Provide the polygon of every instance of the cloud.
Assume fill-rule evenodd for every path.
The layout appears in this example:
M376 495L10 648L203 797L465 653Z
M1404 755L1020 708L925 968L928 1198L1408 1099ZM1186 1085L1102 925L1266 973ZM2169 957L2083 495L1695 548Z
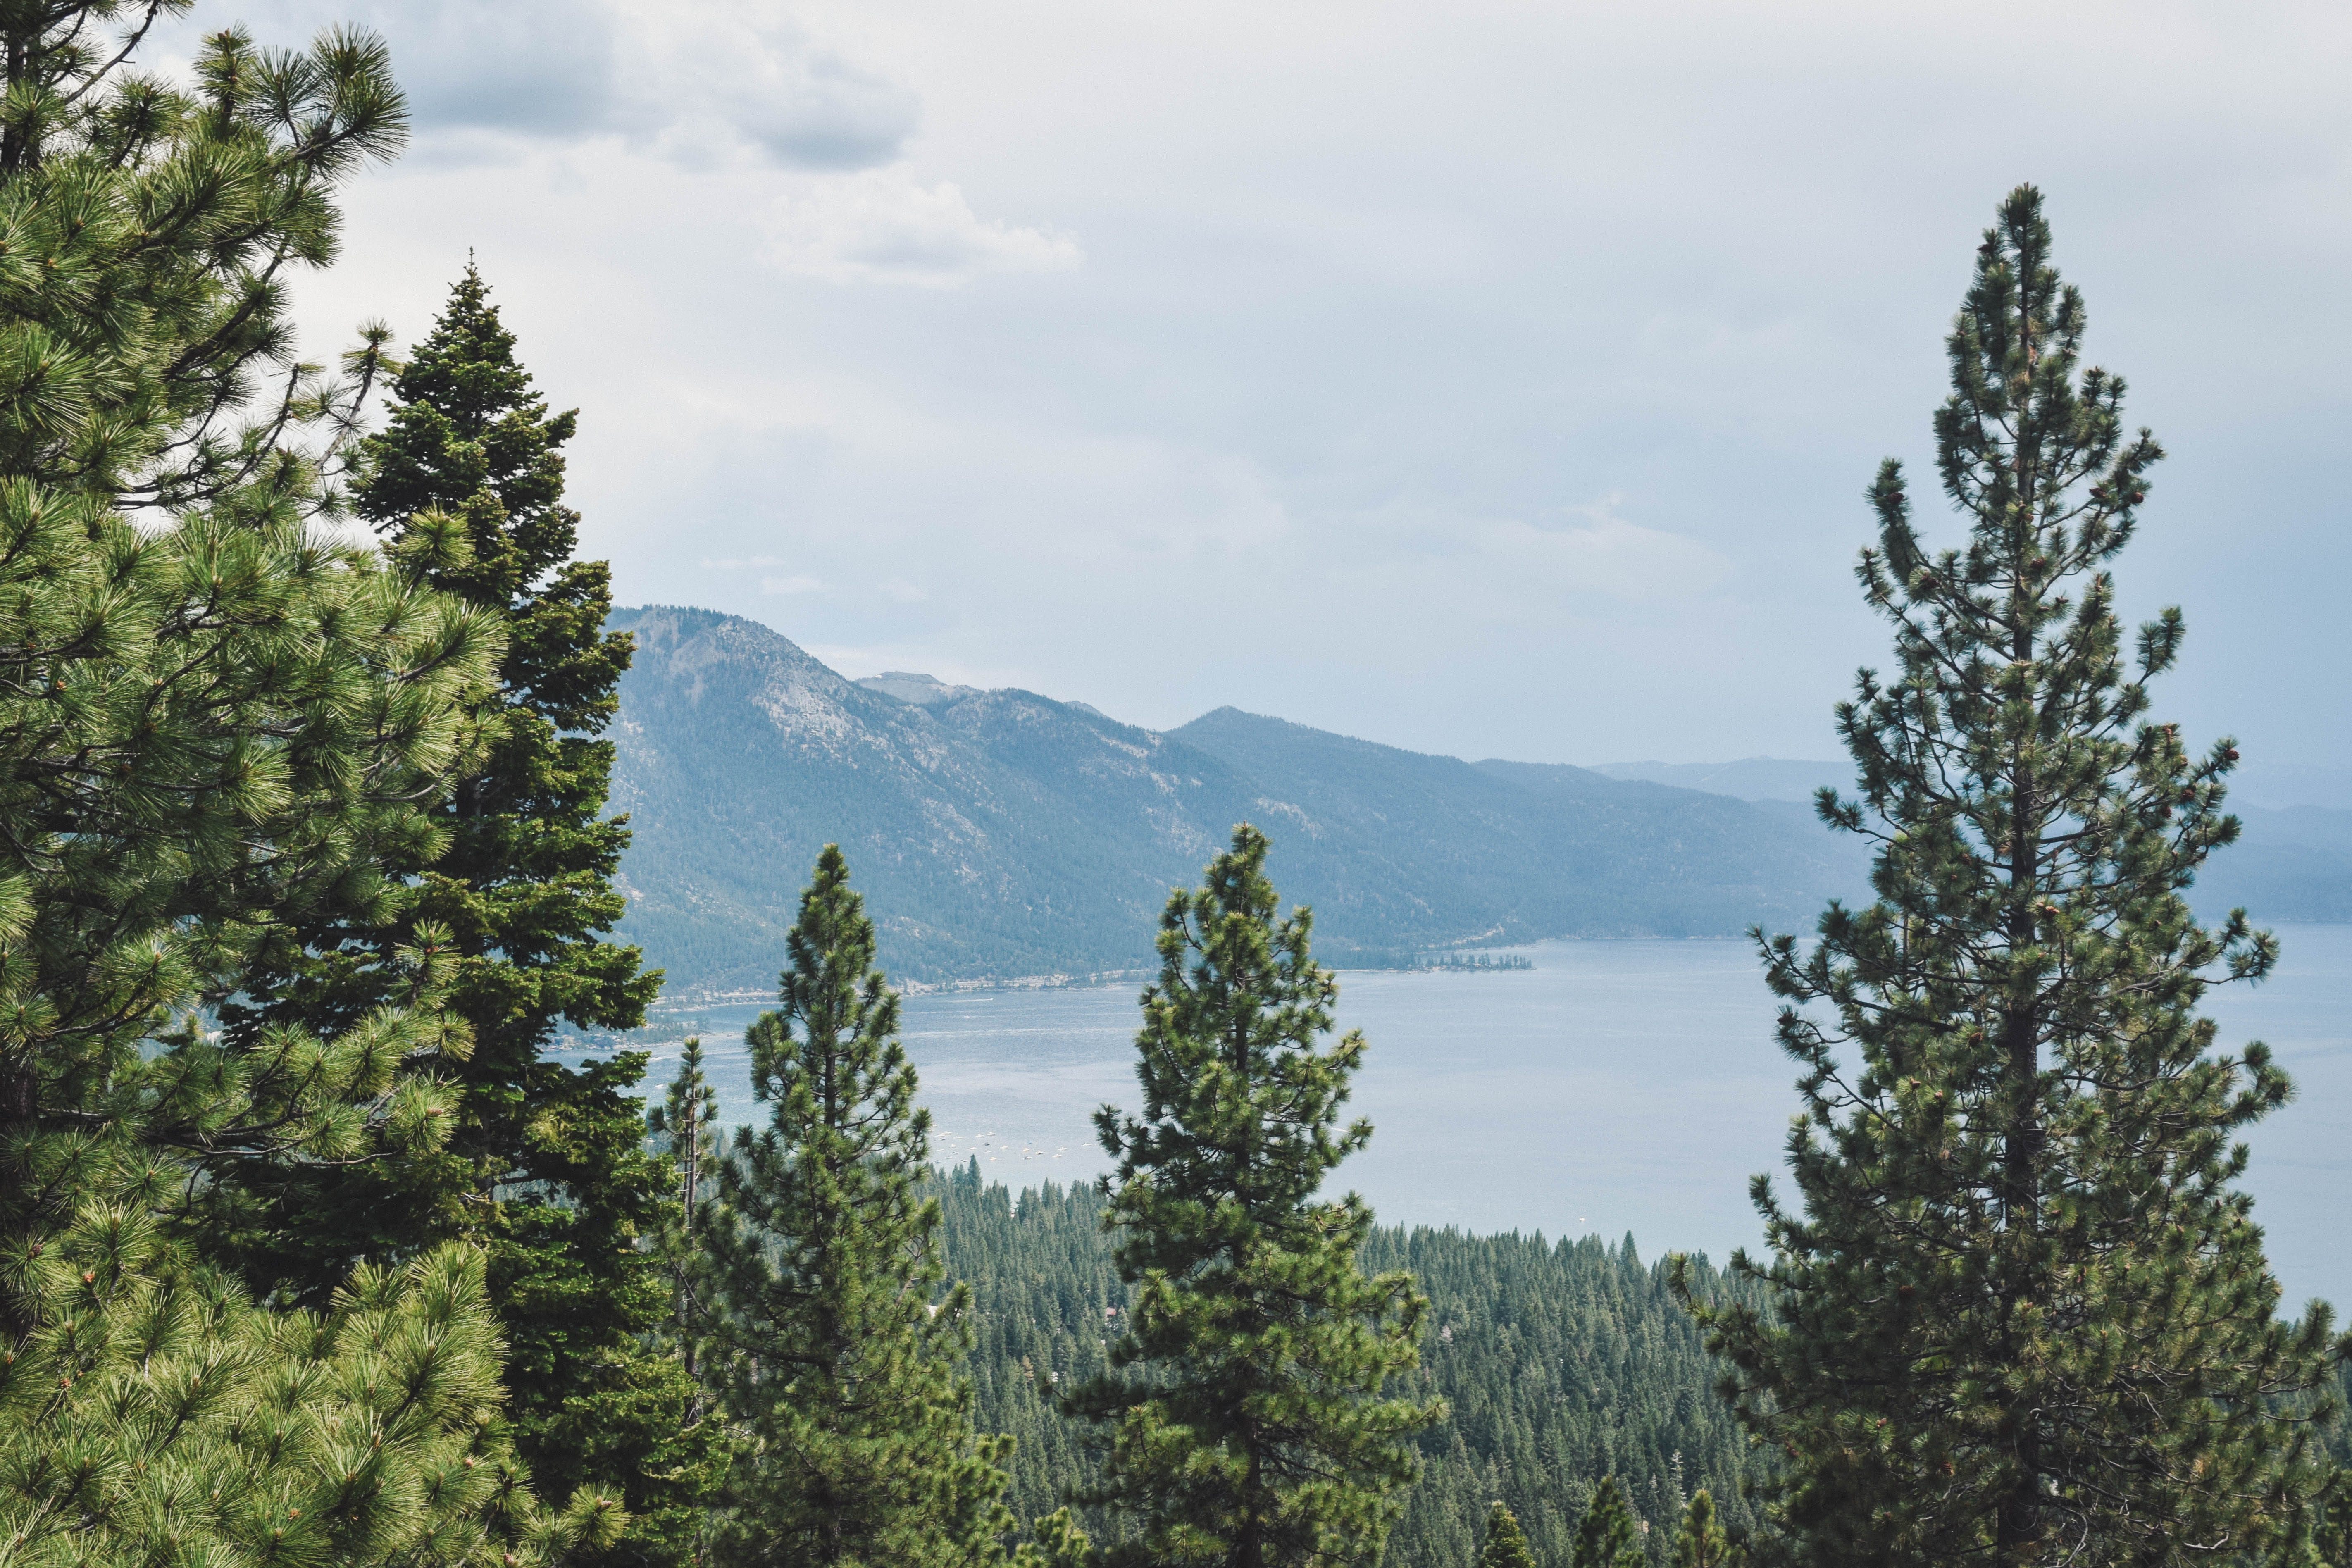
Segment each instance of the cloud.
M643 87L623 114L657 153L688 163L726 163L742 158L800 169L845 172L896 162L919 122L921 105L917 94L830 47L795 22L781 17L754 18L733 5L666 2L635 8L622 43L644 64Z
M785 595L805 595L824 592L827 586L820 578L803 574L794 574L782 577L766 577L761 580L761 587L762 594Z
M876 167L899 159L921 116L919 95L836 49L793 18L752 15L722 0L250 0L249 14L257 34L273 42L296 42L332 24L351 21L388 38L425 154L437 163L497 161L500 143L613 136L667 161L697 166L739 163L827 171ZM194 27L167 43L192 53Z
M1076 238L1059 232L982 219L973 212L959 186L950 182L926 188L902 168L814 181L776 204L763 257L784 272L839 284L887 283L938 289L959 288L978 275L1067 270L1081 266L1085 256Z

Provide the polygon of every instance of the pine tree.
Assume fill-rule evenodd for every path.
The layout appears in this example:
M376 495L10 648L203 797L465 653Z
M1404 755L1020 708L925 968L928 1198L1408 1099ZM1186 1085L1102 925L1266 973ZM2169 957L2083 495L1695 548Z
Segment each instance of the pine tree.
M1571 1551L1570 1568L1646 1568L1648 1559L1642 1546L1638 1522L1613 1477L1604 1477L1596 1486L1580 1521Z
M661 1104L646 1113L646 1130L677 1180L677 1194L655 1248L671 1289L670 1309L648 1347L667 1360L684 1386L683 1407L677 1411L673 1463L692 1467L692 1496L717 1502L736 1446L719 1414L704 1353L710 1332L703 1300L705 1239L724 1155L719 1128L718 1094L706 1077L700 1039L690 1037L683 1044L680 1067ZM698 1563L706 1559L709 1536L710 1509L691 1507L639 1524L634 1534L654 1545L653 1556L671 1561Z
M1066 1514L1038 1525L1046 1549L1003 1544L1016 1521L1003 1501L1011 1439L975 1436L970 1422L971 1390L957 1365L972 1342L969 1293L960 1286L940 1296L940 1204L927 1195L929 1113L914 1105L917 1078L897 1037L898 1000L873 964L875 935L837 847L824 847L792 931L778 1008L748 1030L755 1096L774 1108L767 1129L739 1129L733 1159L719 1168L720 1205L706 1229L710 1342L727 1357L721 1378L729 1413L746 1436L712 1546L720 1563L793 1563L815 1568L1044 1562L1084 1550Z
M665 1152L678 1183L677 1199L671 1224L658 1246L672 1284L672 1300L666 1331L677 1346L682 1365L696 1392L685 1414L688 1426L699 1422L709 1407L699 1365L707 1313L698 1295L708 1220L724 1160L719 1128L718 1094L707 1079L700 1039L692 1036L683 1042L679 1069L666 1093L665 1103L646 1114L647 1132Z
M1336 1123L1367 1046L1356 1032L1318 1052L1316 1042L1331 1028L1337 982L1310 958L1308 910L1278 921L1263 834L1243 824L1196 891L1177 890L1161 918L1160 981L1143 992L1138 1074L1144 1102L1139 1119L1104 1106L1096 1125L1118 1168L1104 1183L1120 1278L1138 1287L1127 1332L1112 1350L1114 1372L1073 1393L1070 1410L1111 1426L1100 1500L1134 1516L1140 1539L1112 1552L1114 1562L1276 1566L1376 1561L1417 1468L1408 1436L1443 1415L1443 1402L1381 1398L1386 1382L1414 1368L1424 1301L1404 1272L1365 1279L1356 1260L1374 1220L1359 1195L1316 1202L1324 1177L1370 1139L1370 1122Z
M165 1561L247 1565L322 1561L360 1567L478 1562L537 1563L610 1543L628 1521L614 1499L583 1493L560 1516L541 1510L499 1417L500 1348L478 1254L453 1245L395 1269L362 1268L324 1314L262 1312L220 1278L187 1269L135 1201L57 1231L5 1288L12 1311L32 1313L37 1325L0 1357L0 1543L8 1563L127 1568Z
M1506 1505L1498 1500L1493 1503L1487 1521L1477 1568L1536 1568L1534 1557L1526 1537L1516 1518Z
M1743 1559L1717 1517L1711 1494L1703 1489L1690 1498L1673 1542L1672 1568L1735 1568Z
M2315 1509L2315 1524L2310 1548L2310 1563L2330 1568L2342 1568L2352 1563L2352 1473L2337 1467L2322 1491Z
M452 1099L404 1064L464 1055L467 1030L443 1010L448 939L429 924L388 958L383 996L328 1031L283 1026L233 1043L205 1026L202 1008L234 992L289 923L330 898L353 905L387 890L378 866L429 836L421 816L461 753L463 709L502 651L496 625L311 526L341 505L334 478L373 348L341 387L293 360L284 290L290 272L333 258L340 180L401 142L404 115L379 43L334 33L306 51L260 51L236 31L206 39L187 92L123 65L167 5L91 3L17 6L0 18L0 1542L11 1563L538 1562L553 1547L605 1535L622 1510L595 1496L554 1519L533 1504L497 1416L496 1342L477 1258L445 1251L351 1277L322 1316L266 1312L193 1258L184 1226L190 1198L249 1160L348 1160L375 1147L427 1154L446 1134Z
M2107 563L2130 539L2159 448L2148 433L2125 434L2120 377L2079 365L2084 307L2053 270L2039 194L2021 186L2004 202L1948 342L1954 392L1935 420L1943 489L1970 525L1965 545L1932 554L1912 523L1904 472L1889 461L1870 489L1881 538L1859 567L1868 601L1894 624L1898 677L1864 673L1837 722L1860 771L1860 800L1822 796L1825 819L1874 841L1874 906L1829 909L1810 949L1781 936L1765 945L1783 1045L1801 1065L1805 1112L1789 1143L1801 1214L1756 1184L1773 1257L1737 1267L1772 1288L1774 1310L1705 1310L1743 1420L1786 1457L1777 1516L1795 1561L1832 1563L2155 1563L2263 1556L2300 1529L2326 1406L2326 1310L2284 1324L2241 1177L2243 1129L2288 1097L2288 1080L2259 1042L2227 1055L2197 1009L2209 984L2269 973L2278 948L2237 911L2213 931L2193 921L2181 891L2239 825L2221 811L2231 743L2190 756L2176 726L2149 721L2146 682L2173 664L2183 637L2177 609L2140 627L2129 668Z
M677 1446L691 1385L674 1361L646 1353L639 1342L665 1318L668 1293L650 1249L670 1177L643 1150L639 1053L571 1068L541 1057L558 1025L614 1030L639 1025L660 976L638 972L638 951L603 939L625 908L612 883L628 833L603 815L614 748L596 735L614 715L630 640L602 630L611 600L607 565L573 559L579 517L563 504L563 449L577 423L537 395L478 272L469 267L435 327L396 374L387 427L362 443L354 501L416 584L493 616L507 637L497 681L471 709L468 765L435 816L436 840L386 867L406 884L395 902L328 910L296 931L303 951L279 974L256 975L226 1015L238 1034L289 1021L327 1028L376 1004L393 973L385 961L425 921L452 931L459 953L451 1000L474 1039L467 1060L434 1069L459 1089L458 1115L441 1156L339 1167L255 1165L236 1186L248 1212L220 1205L216 1223L241 1235L240 1265L257 1286L316 1303L360 1258L398 1256L462 1235L488 1246L494 1303L506 1333L518 1440L537 1473L553 1484L619 1488L639 1522L633 1559L654 1539L692 1534L716 1478L710 1456Z

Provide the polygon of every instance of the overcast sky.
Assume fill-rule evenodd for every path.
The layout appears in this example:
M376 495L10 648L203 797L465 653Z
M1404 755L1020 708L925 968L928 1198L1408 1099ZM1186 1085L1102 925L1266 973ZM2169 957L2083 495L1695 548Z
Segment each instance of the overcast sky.
M901 668L1077 700L1159 728L1226 703L1422 750L1562 762L1834 755L1828 710L1885 647L1850 576L1870 525L1859 494L1882 455L1922 463L1943 382L1942 336L1996 201L2024 179L2045 189L2062 266L2088 295L2092 357L2130 378L2132 410L2170 449L2118 580L2132 615L2182 603L2191 639L2158 706L2203 737L2235 731L2252 760L2348 766L2344 458L2352 268L2352 7L2291 4L1387 4L1378 0L881 0L779 5L685 0L205 0L193 21L292 43L339 19L383 32L414 102L415 148L350 192L347 259L303 289L308 341L323 353L371 315L419 337L472 248L545 392L582 414L571 492L625 602L702 605L765 621L851 676Z

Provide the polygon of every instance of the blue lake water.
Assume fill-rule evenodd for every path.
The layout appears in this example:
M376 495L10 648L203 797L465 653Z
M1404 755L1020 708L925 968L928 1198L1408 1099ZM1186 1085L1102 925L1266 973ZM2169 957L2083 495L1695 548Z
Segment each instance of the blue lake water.
M1352 1105L1377 1128L1371 1145L1339 1172L1386 1222L1636 1238L1645 1256L1675 1247L1722 1257L1761 1237L1746 1194L1750 1174L1780 1170L1782 1140L1796 1105L1792 1068L1771 1039L1773 1005L1744 942L1548 942L1522 949L1536 969L1481 973L1343 973L1339 1023L1364 1030L1371 1047ZM934 1156L944 1164L977 1157L985 1174L1013 1186L1089 1179L1108 1166L1088 1119L1100 1103L1135 1104L1132 1054L1138 986L933 994L905 1000L903 1037L934 1119ZM2352 1173L2352 926L2284 926L2281 971L2261 987L2221 987L2210 1004L2227 1047L2261 1037L2296 1079L2297 1100L2254 1131L2249 1184L2290 1304L2315 1295L2352 1307L2352 1247L2346 1245L2342 1199ZM761 1005L661 1009L651 1030L655 1092L675 1070L678 1039L699 1033L729 1120L756 1121L741 1035Z

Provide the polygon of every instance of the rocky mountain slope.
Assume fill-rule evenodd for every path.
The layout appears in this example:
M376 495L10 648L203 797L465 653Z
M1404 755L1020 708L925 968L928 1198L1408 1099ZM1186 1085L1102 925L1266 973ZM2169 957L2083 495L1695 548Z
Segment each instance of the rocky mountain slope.
M623 682L613 805L629 814L636 838L622 869L632 907L623 931L669 973L672 994L771 987L801 886L824 842L841 842L878 928L886 967L908 980L1093 973L1148 966L1159 912L1171 886L1191 881L1241 819L1257 822L1276 841L1272 870L1286 900L1316 908L1318 951L1333 959L1563 935L1733 935L1755 921L1803 929L1826 897L1860 889L1859 856L1797 812L1570 769L1429 757L1223 709L1164 735L1120 723L1086 707L1017 690L976 691L900 672L852 682L760 624L700 609L653 607L615 612L612 625L636 634L636 661Z

